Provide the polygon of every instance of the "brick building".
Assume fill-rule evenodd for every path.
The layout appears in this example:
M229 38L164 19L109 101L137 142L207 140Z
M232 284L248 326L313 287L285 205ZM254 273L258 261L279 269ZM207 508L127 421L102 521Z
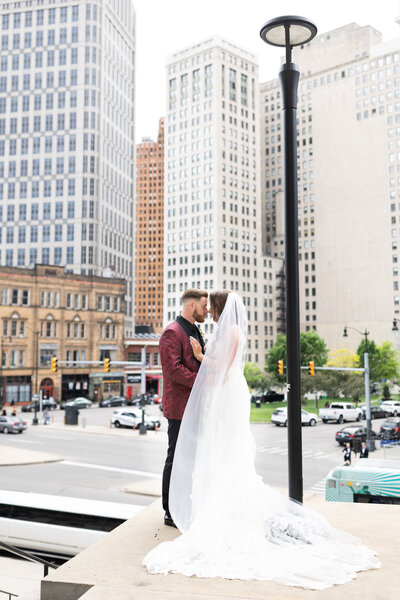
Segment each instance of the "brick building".
M161 332L163 325L163 273L164 181L164 121L160 118L157 142L145 139L137 147L137 201L136 234L136 264L135 321L136 325L152 325L155 332Z
M123 279L90 276L66 273L63 267L37 264L33 269L13 267L0 267L0 309L1 333L0 404L29 402L34 393L41 391L45 397L53 396L57 401L82 395L96 400L103 395L105 383L109 379L107 394L122 392L123 377L112 372L106 376L101 365L90 365L88 361L103 361L107 356L112 360L123 360L124 352L123 337L124 333L125 283ZM56 373L51 372L51 356L56 356L58 360L58 369Z

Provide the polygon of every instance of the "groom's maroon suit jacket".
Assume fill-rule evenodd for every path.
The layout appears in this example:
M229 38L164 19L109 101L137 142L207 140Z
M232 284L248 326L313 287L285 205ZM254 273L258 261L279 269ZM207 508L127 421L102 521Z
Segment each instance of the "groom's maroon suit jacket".
M169 419L182 419L183 415L188 399L199 369L200 364L194 357L191 345L187 334L178 322L174 321L165 328L161 337L159 346L163 375L163 392L162 403L164 416Z

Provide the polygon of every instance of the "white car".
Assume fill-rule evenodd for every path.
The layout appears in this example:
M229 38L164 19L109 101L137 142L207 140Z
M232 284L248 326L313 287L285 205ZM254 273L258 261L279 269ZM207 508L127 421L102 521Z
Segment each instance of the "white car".
M135 411L129 408L123 408L114 411L112 415L111 420L112 424L117 428L139 428L142 420L141 411ZM144 422L147 429L159 429L161 424L159 420L151 417L145 413L145 418Z
M280 407L273 412L271 416L271 422L276 424L278 426L280 425L287 426L287 407ZM320 420L316 414L307 412L302 408L301 413L302 425L307 424L311 426L315 426L318 421Z
M400 415L400 401L387 400L381 402L380 407L393 416L397 416Z

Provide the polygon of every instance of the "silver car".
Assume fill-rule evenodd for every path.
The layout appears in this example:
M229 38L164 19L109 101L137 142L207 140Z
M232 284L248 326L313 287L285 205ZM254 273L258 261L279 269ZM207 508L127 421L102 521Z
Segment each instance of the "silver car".
M0 432L7 434L8 433L22 433L27 427L27 423L18 417L14 416L0 416Z

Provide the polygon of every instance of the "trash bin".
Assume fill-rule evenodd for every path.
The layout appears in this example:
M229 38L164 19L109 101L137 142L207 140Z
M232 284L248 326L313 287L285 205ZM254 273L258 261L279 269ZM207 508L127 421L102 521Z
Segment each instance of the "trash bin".
M258 399L256 399L255 404L256 408L260 408L261 406L261 401L258 397Z
M358 454L360 453L361 449L361 439L354 438L352 444L353 451Z
M66 406L65 409L65 421L64 421L66 425L77 425L78 423L78 419L79 411L77 407L71 406Z

